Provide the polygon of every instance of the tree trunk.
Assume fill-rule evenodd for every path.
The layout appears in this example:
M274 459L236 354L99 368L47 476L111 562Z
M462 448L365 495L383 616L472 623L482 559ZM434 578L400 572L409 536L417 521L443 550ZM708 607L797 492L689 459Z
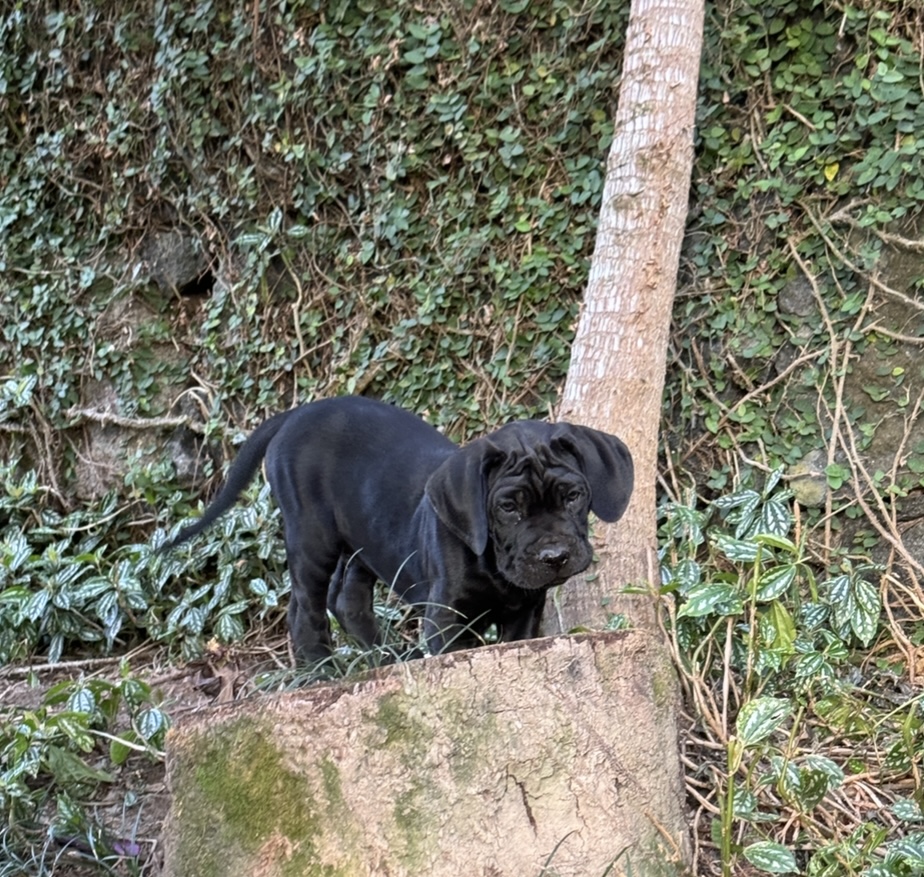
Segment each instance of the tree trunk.
M584 304L574 344L560 415L561 419L590 426L621 436L633 453L636 475L634 495L623 519L614 525L595 527L599 560L593 581L562 588L549 615L549 628L567 630L577 625L604 626L610 612L626 612L635 625L653 625L652 601L616 596L623 584L658 583L656 548L656 503L657 447L670 321L687 209L693 153L693 133L704 14L703 0L632 0L614 137L609 156L596 242Z
M688 855L681 778L663 751L677 749L673 669L650 632L636 631L539 640L456 653L388 668L368 678L218 706L186 717L169 733L168 780L174 800L164 834L164 877L265 877L339 875L343 877L598 877L602 874L676 877Z

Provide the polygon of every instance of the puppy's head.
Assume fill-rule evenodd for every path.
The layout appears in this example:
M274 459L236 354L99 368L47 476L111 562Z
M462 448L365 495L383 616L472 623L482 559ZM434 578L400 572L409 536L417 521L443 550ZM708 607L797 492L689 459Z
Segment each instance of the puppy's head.
M615 521L623 514L633 487L633 471L630 453L618 438L585 427L527 421L510 424L482 439L474 441L449 458L429 479L426 492L441 521L477 555L493 549L497 570L508 582L525 589L539 589L559 584L588 567L593 553L588 541L588 514L592 509L602 520Z

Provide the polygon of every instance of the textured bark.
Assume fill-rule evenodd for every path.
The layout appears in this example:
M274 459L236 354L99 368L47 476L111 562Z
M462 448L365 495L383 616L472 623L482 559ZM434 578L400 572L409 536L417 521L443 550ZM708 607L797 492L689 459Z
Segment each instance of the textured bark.
M650 601L615 596L624 583L658 582L656 554L656 500L657 446L670 322L687 208L693 153L693 132L704 13L703 0L632 0L614 138L609 156L595 250L560 413L561 418L618 434L630 448L636 465L636 490L625 517L615 525L596 527L601 561L593 581L561 590L556 612L549 612L552 627L557 619L564 630L578 625L603 626L610 611L626 612L635 624L653 625Z
M165 877L312 875L412 877L598 877L603 874L670 875L684 856L686 831L680 776L663 753L677 751L673 671L651 633L633 631L541 640L473 650L391 667L363 681L326 686L209 709L181 721L168 738L168 777L174 801L165 834Z

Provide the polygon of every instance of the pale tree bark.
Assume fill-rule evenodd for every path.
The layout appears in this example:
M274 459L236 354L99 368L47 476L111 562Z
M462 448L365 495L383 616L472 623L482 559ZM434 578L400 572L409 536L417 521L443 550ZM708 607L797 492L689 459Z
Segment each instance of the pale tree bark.
M326 875L357 877L600 877L605 874L644 877L678 877L689 858L681 776L663 752L677 748L671 664L661 661L655 638L639 630L529 641L473 650L389 667L365 678L219 706L184 716L170 732L167 763L172 805L164 835L164 877Z
M656 484L658 431L671 315L687 209L693 154L693 134L704 15L704 0L632 0L613 141L609 155L594 255L560 411L560 419L590 426L621 436L632 452L636 469L635 492L624 518L614 525L595 527L600 562L591 581L562 587L549 614L549 627L603 626L610 612L625 612L635 625L653 625L652 600L617 596L624 584L657 583L656 532Z

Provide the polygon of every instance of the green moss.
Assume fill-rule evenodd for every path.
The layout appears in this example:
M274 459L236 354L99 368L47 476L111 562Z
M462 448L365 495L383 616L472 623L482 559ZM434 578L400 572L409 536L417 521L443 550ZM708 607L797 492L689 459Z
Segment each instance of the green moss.
M276 860L282 874L302 877L345 877L346 872L317 863L316 841L322 829L318 821L318 804L308 782L285 766L281 752L273 744L271 730L246 718L204 735L182 754L180 767L175 771L174 792L178 805L178 877L220 877L240 873L241 864L261 852L264 847L280 840L287 852ZM331 781L325 772L325 791L330 795Z
M203 793L222 814L225 820L249 849L253 849L260 840L276 829L287 835L304 826L305 804L310 794L302 779L294 776L281 765L281 752L253 728L244 724L230 748L220 744L206 758L197 758L196 779Z
M653 657L653 671L651 676L652 694L655 705L662 710L666 709L673 710L676 705L678 684L676 672L667 655L666 651L661 651Z
M432 838L434 829L432 814L440 809L435 806L442 794L440 788L422 774L419 754L428 747L433 731L419 720L409 715L407 694L398 692L380 698L375 719L376 728L385 733L384 745L395 749L397 758L408 768L408 787L396 796L393 811L393 821L396 833L390 845L405 868L412 873L427 873L428 852L433 846ZM443 716L452 708L441 702L439 708ZM417 700L414 709L425 710L428 705ZM447 732L452 735L453 731L447 728Z
M425 874L429 860L429 853L434 849L433 834L436 828L433 818L433 813L438 811L437 803L442 794L441 790L432 782L422 777L419 764L418 773L412 777L410 787L396 797L393 813L398 836L393 845L394 852L399 858L403 866L412 873Z
M414 749L418 744L427 739L427 731L424 725L410 716L407 711L406 698L401 691L381 697L375 719L376 726L385 732L384 746L394 746Z
M453 700L444 705L440 718L445 724L447 736L453 741L453 746L449 759L449 765L455 781L461 784L468 783L483 763L489 742L497 737L498 731L497 715L490 702L483 703L477 716L472 715L471 703Z
M343 850L352 850L360 847L363 831L362 827L357 824L352 810L343 791L340 766L329 757L324 757L320 766L324 793L326 800L324 807L328 824L336 826L338 842ZM352 866L356 873L362 873L359 864L354 862Z
M321 769L325 793L329 807L338 813L346 813L347 807L343 793L339 767L329 757L325 757L321 764Z

